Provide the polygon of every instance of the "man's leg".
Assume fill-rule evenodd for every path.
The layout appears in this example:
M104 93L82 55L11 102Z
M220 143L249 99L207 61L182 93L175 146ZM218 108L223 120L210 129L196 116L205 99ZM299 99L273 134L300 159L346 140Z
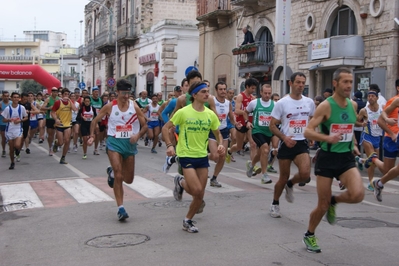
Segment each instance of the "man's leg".
M216 140L210 139L209 140L208 145L211 153L209 158L210 160L214 160L216 163L213 175L210 181L210 185L216 187L221 187L221 185L217 180L217 178L224 166L226 153L222 156L218 154L217 150L218 146ZM228 140L226 139L224 140L223 141L223 145L227 151L228 145Z
M286 185L290 175L290 171L291 161L290 159L279 159L279 167L280 171L279 178L274 187L274 190L273 203L277 203L278 206L279 204L279 199Z
M47 127L47 133L48 137L47 135L49 150L49 155L52 156L53 154L52 148L51 150L53 144L55 132L55 129L53 128Z
M359 172L356 168L352 168L340 175L339 180L344 184L347 189L342 193L336 196L334 196L337 203L358 203L362 201L364 197L364 189L362 179Z
M12 165L13 164L15 163L14 160L14 154L15 146L14 148L15 144L15 139L10 139L8 140L9 150L9 154L10 160Z
M4 130L0 130L1 143L2 151L2 157L6 157L6 153L5 149L6 143L5 131Z
M296 173L290 181L293 184L295 184L308 181L310 177L311 166L310 157L308 153L301 153L303 154L299 154L293 159L294 164L298 167L298 173Z
M60 163L65 163L65 156L67 155L69 148L71 136L71 128L68 128L64 130L62 135L63 139L63 145L64 143L62 155ZM57 134L58 136L58 131Z
M196 169L192 168L184 168L184 180L182 180L181 185L187 193L193 197L193 200L190 205L189 210L186 216L187 219L191 220L197 212L200 207L202 203L208 176L208 168L200 168Z

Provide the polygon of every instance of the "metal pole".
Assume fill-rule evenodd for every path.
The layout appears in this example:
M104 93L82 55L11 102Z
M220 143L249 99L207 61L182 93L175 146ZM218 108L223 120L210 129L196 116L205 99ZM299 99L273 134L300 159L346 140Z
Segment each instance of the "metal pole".
M283 92L281 96L282 97L286 94L287 90L286 74L287 72L286 73L287 63L287 44L282 45L284 46L283 61Z
M79 59L79 81L81 84L82 80L82 61L80 57ZM78 21L80 22L80 46L84 45L82 43L82 26L83 20Z
M63 43L64 39L60 40L62 41L62 45L60 50L61 56L61 65L60 69L61 73L61 86L62 88L64 84L63 83L63 49L64 45Z

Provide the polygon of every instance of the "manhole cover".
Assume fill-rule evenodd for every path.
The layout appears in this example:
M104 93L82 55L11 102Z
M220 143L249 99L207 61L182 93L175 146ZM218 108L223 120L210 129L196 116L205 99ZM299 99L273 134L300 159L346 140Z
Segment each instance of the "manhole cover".
M28 207L26 202L15 202L17 203L13 203L2 205L0 205L2 208L4 212L8 212L17 210L26 209Z
M188 208L191 202L192 201L180 201L172 200L172 201L154 202L149 202L141 203L142 206L146 207L169 208Z
M363 218L357 217L359 218L354 217L356 218L337 218L337 224L343 227L349 228L351 229L362 228L366 228L389 227L399 227L399 225L379 220L372 218Z
M130 246L138 245L150 240L150 237L142 234L131 233L128 233L124 234L118 234L108 235L96 237L87 241L86 245L98 248L116 248Z

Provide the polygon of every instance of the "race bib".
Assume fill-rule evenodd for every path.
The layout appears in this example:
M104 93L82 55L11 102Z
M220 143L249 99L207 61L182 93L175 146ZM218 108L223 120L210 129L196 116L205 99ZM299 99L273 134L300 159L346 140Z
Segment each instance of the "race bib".
M307 127L307 120L291 120L289 123L289 134L290 136L294 136L303 135L304 132L306 127Z
M269 113L260 112L258 118L258 125L261 126L269 127L270 123L270 122L272 118Z
M351 142L353 138L354 125L352 124L331 124L330 129L330 134L337 133L342 134L341 140L338 142Z
M93 117L93 115L91 115L87 114L86 116L86 114L84 115L85 121L92 121Z
M131 124L127 125L117 125L116 128L116 133L115 138L130 138L133 134L133 125Z
M225 120L226 120L227 116L227 114L218 114L219 121L221 122Z
M371 123L371 128L374 129L380 129L379 125L378 124L377 120L372 120Z

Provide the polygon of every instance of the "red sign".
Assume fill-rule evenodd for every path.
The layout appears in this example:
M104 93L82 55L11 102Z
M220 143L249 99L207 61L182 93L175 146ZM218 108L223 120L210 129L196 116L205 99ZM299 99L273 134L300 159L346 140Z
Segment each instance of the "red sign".
M150 54L149 54L142 56L139 57L139 64L143 65L148 64L154 63L157 62L156 59L156 53L152 53Z

